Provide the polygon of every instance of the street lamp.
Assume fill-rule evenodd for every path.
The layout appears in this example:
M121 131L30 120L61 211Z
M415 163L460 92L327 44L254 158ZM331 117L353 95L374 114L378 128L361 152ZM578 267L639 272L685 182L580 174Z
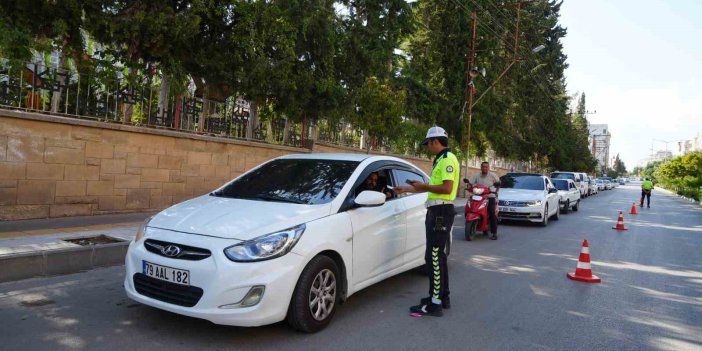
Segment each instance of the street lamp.
M533 53L537 53L542 50L546 48L545 47L544 45L540 45L536 47L531 50L532 52Z

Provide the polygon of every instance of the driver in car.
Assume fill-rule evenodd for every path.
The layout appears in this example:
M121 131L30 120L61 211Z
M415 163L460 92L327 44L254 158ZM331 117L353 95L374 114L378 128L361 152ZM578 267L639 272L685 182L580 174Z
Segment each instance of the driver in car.
M498 189L493 185L500 182L499 176L489 170L489 162L483 161L481 164L481 172L473 175L469 180L469 187L479 184L489 188L491 193L485 196L488 198L488 215L489 219L491 236L490 237L491 240L497 240L497 226L498 220L495 213L496 199L496 193Z
M362 192L367 190L371 191L375 191L384 193L387 199L392 198L394 194L392 190L383 185L379 184L379 180L380 178L378 172L372 172L361 185L356 191L355 195L357 196Z

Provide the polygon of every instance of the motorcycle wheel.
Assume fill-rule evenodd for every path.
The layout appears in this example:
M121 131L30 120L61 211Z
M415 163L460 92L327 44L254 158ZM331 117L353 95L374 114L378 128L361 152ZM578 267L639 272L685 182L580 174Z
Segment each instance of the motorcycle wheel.
M466 221L465 226L465 239L468 241L472 241L474 238L476 234L477 226L477 221L474 221L470 222Z

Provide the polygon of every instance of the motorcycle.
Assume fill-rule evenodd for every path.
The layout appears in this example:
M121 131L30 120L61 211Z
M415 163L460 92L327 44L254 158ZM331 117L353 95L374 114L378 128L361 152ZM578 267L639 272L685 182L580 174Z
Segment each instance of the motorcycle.
M470 186L466 189L474 194L469 199L464 208L465 226L465 238L467 241L471 241L475 238L477 231L482 231L484 236L487 236L487 232L489 229L489 221L488 210L489 198L486 196L492 193L488 187L481 185L472 185L468 182L468 178L463 181ZM494 208L496 218L499 212L499 206L497 206L497 198L494 199L496 204ZM492 185L495 186L499 186L499 182Z

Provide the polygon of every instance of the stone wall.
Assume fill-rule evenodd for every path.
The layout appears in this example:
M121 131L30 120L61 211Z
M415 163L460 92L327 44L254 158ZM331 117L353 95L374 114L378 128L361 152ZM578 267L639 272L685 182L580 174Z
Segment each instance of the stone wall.
M310 150L246 141L233 140L160 129L146 128L22 112L0 110L0 220L10 220L160 210L173 204L208 192L260 163L285 154L310 152ZM364 153L360 150L317 143L313 152ZM431 169L431 160L413 158L408 160L427 172Z

